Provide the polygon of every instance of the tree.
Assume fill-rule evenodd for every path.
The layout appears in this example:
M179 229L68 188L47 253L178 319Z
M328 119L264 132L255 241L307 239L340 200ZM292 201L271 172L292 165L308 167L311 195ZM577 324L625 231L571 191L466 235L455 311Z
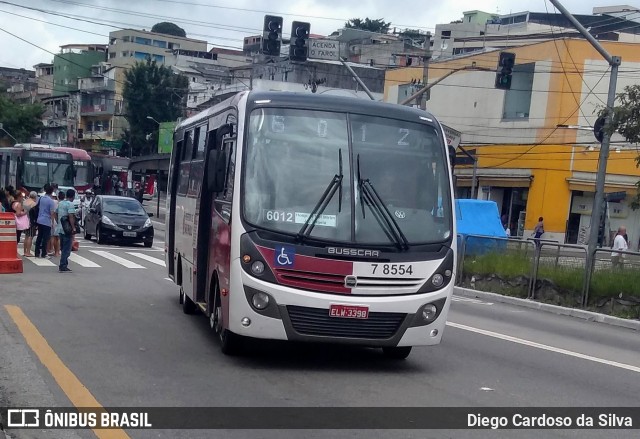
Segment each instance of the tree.
M612 118L612 122L609 128L609 133L617 132L623 136L628 143L635 144L640 144L640 85L625 86L623 93L618 94L617 98L621 104L613 109ZM631 203L631 208L636 209L640 208L640 191ZM636 166L640 168L640 155L636 159ZM640 190L640 180L636 185ZM606 109L599 114L604 116Z
M153 32L181 37L186 37L186 33L184 29L171 22L161 22L154 25L151 30Z
M372 32L381 33L388 33L391 23L392 22L385 22L384 19L371 19L367 17L364 20L357 18L352 19L345 23L345 28L350 28L364 30Z
M43 106L39 104L32 104L20 105L10 100L4 95L0 94L0 122L3 126L3 128L20 142L29 142L32 136L39 133L42 126L42 116L45 110ZM4 131L0 129L0 138L8 137Z
M125 82L123 90L123 96L126 109L125 116L131 129L123 136L125 146L121 151L121 155L140 155L151 152L155 149L153 143L157 138L158 126L155 121L147 118L149 116L159 122L174 121L183 115L184 99L188 91L188 79L181 75L174 74L171 69L164 66L159 66L148 58L146 62L137 62L125 75Z

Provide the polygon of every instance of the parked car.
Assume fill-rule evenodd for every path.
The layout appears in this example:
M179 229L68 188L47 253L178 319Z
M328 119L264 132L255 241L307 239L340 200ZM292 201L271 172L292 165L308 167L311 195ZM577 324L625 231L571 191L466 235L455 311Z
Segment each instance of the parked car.
M99 245L111 241L115 241L135 243L142 242L146 248L153 245L154 229L150 218L154 214L147 214L142 205L138 200L129 197L108 195L99 195L92 201L85 221L84 238L88 240L94 235Z

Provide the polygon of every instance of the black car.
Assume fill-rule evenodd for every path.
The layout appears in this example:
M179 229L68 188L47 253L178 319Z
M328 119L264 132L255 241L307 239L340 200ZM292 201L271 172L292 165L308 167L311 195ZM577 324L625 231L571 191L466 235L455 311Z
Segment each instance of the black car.
M137 199L121 196L98 195L92 202L85 220L84 233L84 239L90 239L94 235L99 245L111 240L134 242L143 242L145 247L151 247L153 243L154 231L150 216L144 209L141 203Z

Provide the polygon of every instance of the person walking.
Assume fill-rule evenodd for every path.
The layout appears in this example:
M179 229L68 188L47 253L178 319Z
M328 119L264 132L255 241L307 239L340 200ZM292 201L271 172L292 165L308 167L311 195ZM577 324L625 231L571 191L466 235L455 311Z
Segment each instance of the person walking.
M56 233L59 237L60 241L61 253L59 265L59 272L64 273L73 272L68 267L68 259L71 253L72 246L76 225L76 211L73 203L75 196L75 190L68 189L65 197L60 199L56 212Z
M539 220L537 224L534 229L534 240L536 244L536 246L540 247L540 238L545 232L544 228L543 217L539 217Z
M47 247L51 233L52 219L55 207L55 204L51 196L53 192L53 188L50 184L46 184L44 188L46 194L38 200L38 214L37 221L38 233L36 241L36 252L35 257L44 258L48 258L47 251Z
M620 226L613 242L611 257L612 265L614 269L618 268L622 269L624 265L624 254L618 251L628 251L628 246L626 238L625 240L626 230L626 226Z
M33 239L36 235L37 231L37 217L38 209L34 209L37 203L38 197L36 191L31 191L28 197L23 204L23 207L27 213L30 222L30 226L25 233L24 248L23 247L25 257L32 257L33 255L31 252L33 243Z
M16 191L15 198L12 206L16 219L17 241L19 245L21 239L21 235L29 229L30 225L29 217L26 211L23 206L24 198L24 194L20 191Z

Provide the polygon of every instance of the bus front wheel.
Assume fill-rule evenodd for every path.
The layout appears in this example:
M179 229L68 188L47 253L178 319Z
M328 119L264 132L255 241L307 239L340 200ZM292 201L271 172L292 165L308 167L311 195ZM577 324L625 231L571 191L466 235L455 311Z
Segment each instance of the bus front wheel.
M241 346L242 342L241 337L224 328L223 323L223 316L220 296L216 287L215 299L213 303L215 304L210 316L210 325L217 335L220 342L220 347L223 354L232 356L241 353Z
M409 355L412 349L412 346L406 346L402 347L382 347L384 356L391 359L395 359L399 360L406 359Z

